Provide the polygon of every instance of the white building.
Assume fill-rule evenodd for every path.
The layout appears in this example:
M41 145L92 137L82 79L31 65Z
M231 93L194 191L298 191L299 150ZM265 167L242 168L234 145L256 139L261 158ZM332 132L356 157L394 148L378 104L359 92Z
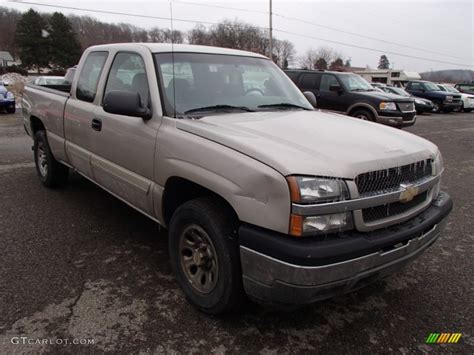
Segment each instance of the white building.
M358 74L370 82L379 83L383 83L392 86L403 87L408 81L413 80L420 80L421 76L416 72L411 72L402 70L386 69L379 69L375 70L367 69L360 71L355 71L356 74Z

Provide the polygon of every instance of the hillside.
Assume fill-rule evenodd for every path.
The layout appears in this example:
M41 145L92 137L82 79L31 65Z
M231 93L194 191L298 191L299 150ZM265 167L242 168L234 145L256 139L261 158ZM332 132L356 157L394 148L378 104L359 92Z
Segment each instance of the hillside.
M470 70L455 69L451 70L443 70L435 71L420 73L422 79L427 80L439 82L451 82L455 83L462 82L469 82L474 81L474 71Z

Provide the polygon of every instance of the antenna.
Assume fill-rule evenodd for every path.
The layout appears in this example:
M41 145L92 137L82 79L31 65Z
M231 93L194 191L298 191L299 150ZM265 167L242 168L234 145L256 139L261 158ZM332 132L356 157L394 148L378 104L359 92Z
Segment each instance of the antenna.
M172 66L172 73L173 95L173 108L174 118L176 118L176 92L175 71L174 50L174 44L173 37L174 33L173 20L173 11L172 0L169 0L170 12L170 26L171 30L170 35L171 46Z

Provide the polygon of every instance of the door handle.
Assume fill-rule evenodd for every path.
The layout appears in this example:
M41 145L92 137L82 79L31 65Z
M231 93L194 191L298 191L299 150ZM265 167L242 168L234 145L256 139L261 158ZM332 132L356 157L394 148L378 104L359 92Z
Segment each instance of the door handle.
M96 130L97 131L101 131L102 125L102 121L99 119L96 118L92 119L91 125L92 129Z

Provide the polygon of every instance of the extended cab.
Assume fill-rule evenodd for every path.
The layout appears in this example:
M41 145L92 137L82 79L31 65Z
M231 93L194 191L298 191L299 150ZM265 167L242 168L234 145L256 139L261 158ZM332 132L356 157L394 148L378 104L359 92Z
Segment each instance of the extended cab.
M401 96L384 92L375 88L359 75L351 73L324 71L294 70L287 70L286 73L299 88L303 91L310 91L316 96L317 102L317 108L339 112L365 120L381 123L387 125L401 128L413 125L416 120L416 112L413 98Z
M402 131L338 114L315 111L305 97L280 69L268 58L253 53L213 47L162 44L116 44L89 47L81 59L69 93L33 85L26 86L23 102L25 127L33 139L34 155L39 179L47 188L66 184L69 170L73 169L153 220L168 228L170 261L178 282L189 301L203 311L216 314L236 308L246 294L257 300L289 304L303 304L351 291L400 268L418 256L437 240L452 206L451 198L440 190L443 162L438 148L427 140Z
M461 95L453 93L443 91L435 84L431 82L427 81L418 80L416 81L409 81L406 85L405 90L416 97L428 99L433 102L434 108L434 112L438 112L442 111L447 113L457 109L458 110L460 109L462 104L461 99Z

